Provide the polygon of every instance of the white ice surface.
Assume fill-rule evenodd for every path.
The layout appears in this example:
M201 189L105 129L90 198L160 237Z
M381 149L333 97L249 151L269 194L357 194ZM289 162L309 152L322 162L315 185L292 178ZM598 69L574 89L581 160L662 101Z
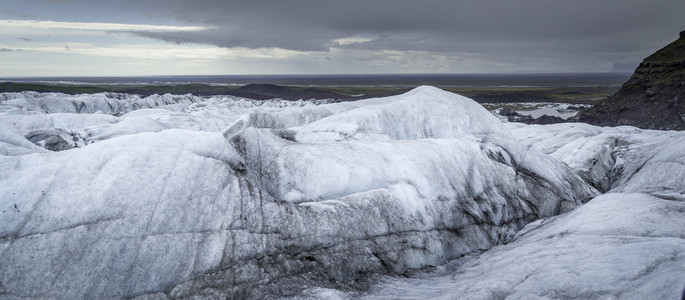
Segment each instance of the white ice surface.
M602 128L580 124L532 125L504 124L472 100L426 86L400 96L321 105L305 101L256 101L221 96L202 98L189 95L136 96L119 94L76 95L28 93L0 93L0 297L57 298L184 297L212 291L224 296L246 284L265 284L316 268L328 276L320 280L351 280L372 272L402 273L412 268L437 266L461 255L470 255L511 239L525 223L572 209L603 191L612 191L563 216L529 226L516 241L487 252L449 276L433 276L432 280L390 278L368 296L402 297L402 293L450 298L534 297L569 298L604 297L635 298L660 288L663 296L672 295L683 266L683 217L682 201L684 192L684 136L676 132L644 131L630 127ZM25 139L37 132L75 138L74 149L54 153ZM347 297L346 292L313 287L310 291L318 296ZM589 274L587 279L570 281L572 274ZM269 265L259 259L280 262Z
M201 232L221 228L226 209L217 198L228 189L231 181L228 165L232 149L219 133L204 133L176 130L169 130L159 133L145 133L111 140L64 152L33 154L15 157L0 156L0 209L0 235L4 237L1 244L0 279L8 294L24 297L97 298L137 294L182 280L192 274L217 266L222 249L216 250L216 243L227 237Z

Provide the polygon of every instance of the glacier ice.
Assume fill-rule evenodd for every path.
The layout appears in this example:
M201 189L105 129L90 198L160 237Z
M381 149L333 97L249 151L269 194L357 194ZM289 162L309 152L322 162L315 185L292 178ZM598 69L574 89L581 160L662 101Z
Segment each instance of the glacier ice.
M669 254L682 248L683 235L672 228L681 227L683 188L682 134L624 127L604 128L581 124L529 125L503 123L471 99L430 87L420 87L400 96L337 103L275 100L257 101L226 96L160 95L145 97L122 94L71 95L29 92L0 94L0 277L0 296L7 298L133 298L141 299L243 297L398 297L403 285L411 285L408 296L431 292L436 297L467 295L479 298L498 296L579 297L597 295L644 295L657 289L670 296L677 279L661 280L682 270L683 257ZM591 279L567 286L549 284L551 276L569 277L585 269L575 269L575 259L588 259L609 269L624 268L634 277L602 277L614 289L600 290ZM400 280L394 276L437 267L461 257L477 257L458 269L466 275L432 275L441 285L418 279ZM358 294L369 278L387 278ZM482 279L501 269L505 277L499 281ZM632 259L651 248L664 246L641 260ZM666 258L676 261L671 268L659 263ZM648 223L664 214L664 224ZM536 279L518 285L522 275ZM594 257L617 249L615 256ZM653 273L636 272L655 265ZM545 266L555 263L560 267L558 272ZM617 235L609 242L600 235ZM641 289L629 287L629 283L642 284ZM518 259L529 262L517 269ZM553 289L561 294L542 293Z
M685 199L685 186L681 179L685 177L685 150L682 146L685 141L685 132L644 130L629 126L609 127L598 127L581 123L569 123L540 126L540 125L521 126L521 124L509 123L509 128L519 141L531 149L543 152L565 163L601 192L637 192L655 195L674 197L681 200Z
M461 264L453 270L445 270L409 279L385 278L370 292L360 298L379 299L415 299L419 298L448 299L456 298L474 299L678 299L682 292L685 270L685 220L685 202L666 200L640 193L608 193L594 199L583 206L567 214L529 224L510 244L498 246ZM324 294L326 289L308 291L313 296ZM340 294L340 299L350 298L350 295Z

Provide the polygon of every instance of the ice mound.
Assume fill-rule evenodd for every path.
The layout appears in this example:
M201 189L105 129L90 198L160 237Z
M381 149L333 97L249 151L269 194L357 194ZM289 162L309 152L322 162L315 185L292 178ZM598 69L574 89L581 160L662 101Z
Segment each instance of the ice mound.
M301 126L275 130L247 128L231 138L232 142L244 158L248 177L275 198L293 202L321 201L380 188L386 188L397 183L406 183L413 186L421 196L430 199L470 199L481 197L504 200L513 197L517 190L524 190L526 180L562 183L563 186L551 186L552 209L543 209L546 215L558 210L563 201L570 208L582 193L586 199L592 195L582 181L574 177L567 167L538 153L527 151L513 141L501 122L481 106L469 99L431 87L421 87L403 95L368 101L370 105L363 105ZM541 178L520 177L520 172L528 172Z
M504 137L508 137L507 131L500 121L475 101L459 95L447 92L434 87L422 86L402 95L376 100L370 100L368 104L357 108L336 114L298 128L296 138L300 142L317 142L351 140L399 140L453 138L465 136L487 137L491 134ZM359 101L361 105L365 101Z

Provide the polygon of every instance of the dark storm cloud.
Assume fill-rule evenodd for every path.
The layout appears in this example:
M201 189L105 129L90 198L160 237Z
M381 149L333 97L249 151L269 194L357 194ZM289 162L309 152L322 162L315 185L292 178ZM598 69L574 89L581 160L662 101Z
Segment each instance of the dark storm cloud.
M180 43L194 43L211 44L223 47L246 47L250 48L273 47L305 51L321 51L332 47L397 50L419 50L443 52L476 51L494 51L498 47L515 51L518 46L567 49L580 51L631 51L651 41L660 43L667 37L676 37L679 30L685 29L685 19L681 17L685 7L685 2L668 0L646 1L611 0L595 1L560 1L538 0L508 1L387 0L363 1L356 0L336 1L309 0L303 1L262 1L177 0L164 2L165 10L156 12L193 24L202 24L214 28L199 32L138 32L142 36ZM332 40L356 35L375 39L364 43L336 45ZM631 39L642 41L631 44Z

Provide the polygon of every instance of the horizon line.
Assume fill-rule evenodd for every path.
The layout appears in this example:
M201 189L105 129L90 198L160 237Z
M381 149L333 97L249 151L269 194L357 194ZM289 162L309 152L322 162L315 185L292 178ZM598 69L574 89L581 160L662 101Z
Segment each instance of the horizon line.
M310 76L314 77L319 76L324 76L328 77L333 76L393 76L438 75L554 75L565 74L569 75L574 74L580 75L581 74L631 74L635 71L542 71L538 72L518 72L482 73L478 72L464 73L312 73L308 74L302 73L255 74L210 74L188 75L190 74L180 75L107 75L103 76L89 75L62 75L40 76L0 76L0 80L13 79L31 79L64 78L138 78L161 77L274 77L281 76L304 77Z

